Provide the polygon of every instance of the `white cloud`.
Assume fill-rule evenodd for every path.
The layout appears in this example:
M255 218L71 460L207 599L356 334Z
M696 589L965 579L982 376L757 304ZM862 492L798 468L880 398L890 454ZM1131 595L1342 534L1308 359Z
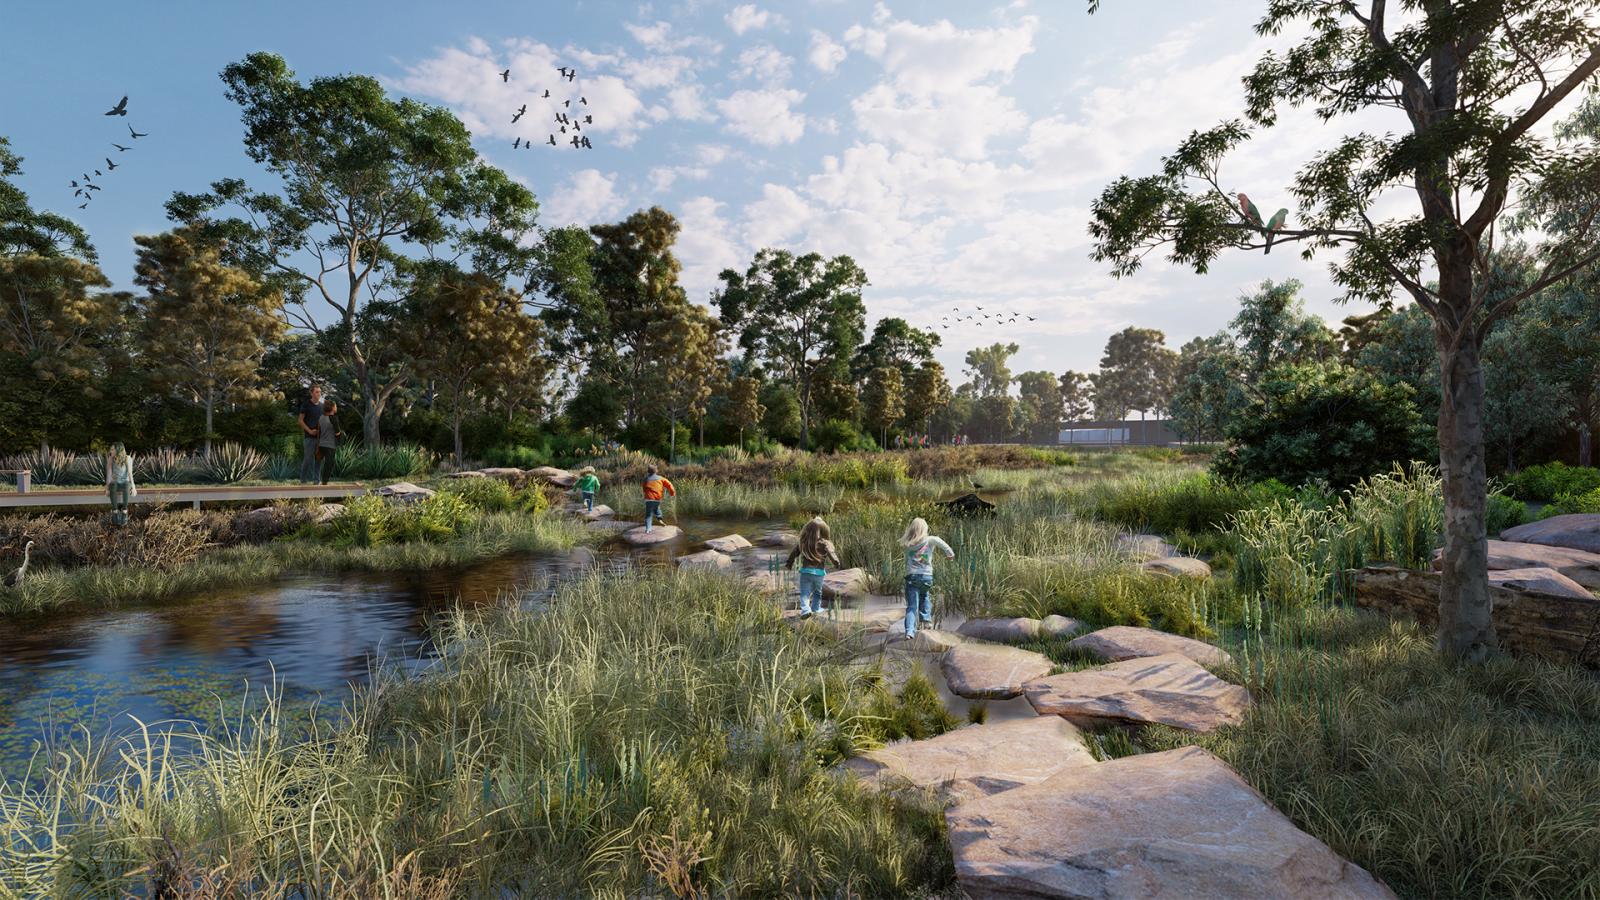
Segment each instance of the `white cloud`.
M737 77L756 80L769 85L778 85L788 80L792 63L792 59L770 44L758 44L742 51L737 60L737 68L735 73Z
M725 99L717 101L717 108L727 122L729 130L753 142L766 146L775 146L795 142L805 132L806 116L790 108L804 99L804 93L790 89L767 89L762 90L739 90Z
M847 58L847 50L822 31L812 30L808 59L815 68L824 72L832 72Z
M717 42L707 37L696 35L676 35L672 23L659 20L649 24L627 23L623 26L639 44L649 49L663 52L693 48L706 53L714 54L720 52L721 47Z
M714 118L701 94L701 88L697 85L687 85L673 88L667 92L667 104L673 116L683 121L708 121Z
M541 226L551 228L573 225L588 225L610 220L625 208L626 199L616 191L616 173L606 174L591 168L574 172L542 205Z
M708 196L698 196L685 201L677 208L677 217L682 228L675 251L683 266L680 279L690 300L701 302L718 286L717 274L725 268L743 268L748 262L745 251L734 238L731 227L721 211L725 204Z
M710 170L701 166L659 166L651 169L649 175L652 189L658 193L669 190L680 178L694 180L704 180L710 176Z
M813 220L815 212L808 202L794 190L786 186L768 183L763 186L761 198L745 206L742 232L746 240L754 247L780 246L803 233Z
M769 11L761 9L753 4L742 4L733 8L725 17L725 22L735 34L742 35L749 31L762 29L779 24L783 17Z

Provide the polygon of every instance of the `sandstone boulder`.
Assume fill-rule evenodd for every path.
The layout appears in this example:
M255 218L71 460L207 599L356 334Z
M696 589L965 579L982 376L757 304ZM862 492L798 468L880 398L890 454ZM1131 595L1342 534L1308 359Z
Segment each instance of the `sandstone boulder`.
M678 557L674 560L678 567L684 569L701 569L715 571L727 571L732 569L733 562L730 556L713 549L703 551Z
M514 481L519 479L525 475L522 469L513 467L489 467L480 470L481 474L487 477L491 477L509 481Z
M1041 632L1041 622L1037 619L1021 617L1013 618L975 618L966 620L957 629L958 633L965 637L1002 643L1019 643L1037 639Z
M1145 561L1141 567L1145 572L1163 575L1203 579L1211 577L1212 571L1209 565L1203 561L1192 557L1172 556Z
M678 539L681 535L681 531L677 526L669 525L656 525L653 529L647 532L644 526L633 527L622 533L622 537L631 544L638 546L648 546L661 544Z
M1064 637L1069 636L1083 629L1084 624L1075 619L1059 615L1051 614L1040 620L1040 632L1042 636L1055 637Z
M1066 768L1096 765L1077 728L1058 717L1040 717L964 727L929 739L895 743L848 760L843 766L876 786L907 784L934 791L952 802L973 799L1041 781Z
M1177 556L1178 552L1176 547L1154 535L1134 534L1122 534L1117 537L1118 548L1129 557L1140 561Z
M1231 656L1219 648L1204 642L1148 628L1129 626L1111 626L1077 638L1068 644L1070 648L1084 652L1098 659L1110 662L1175 653L1185 656L1203 665L1220 666L1231 662Z
M828 573L824 578L823 586L825 595L848 597L864 596L870 592L868 577L864 569L858 568L851 568Z
M706 545L714 550L726 553L731 553L752 547L752 543L741 535L731 534L726 536L707 540Z
M784 530L767 532L757 539L756 544L766 547L773 547L785 549L793 549L798 543L798 534L792 531Z
M403 503L416 502L433 496L435 492L431 489L421 487L409 482L398 482L377 489L374 493L378 496L399 501Z
M1600 553L1600 513L1559 515L1507 529L1501 533L1501 540L1563 547L1593 553Z
M1594 599L1595 595L1582 585L1554 569L1546 567L1534 567L1521 569L1489 571L1488 575L1491 585L1497 585L1573 598Z
M319 505L314 515L314 522L319 525L328 523L339 516L345 511L345 505L336 503L324 503Z
M266 527L274 523L277 517L277 509L271 505L239 513L235 518L236 527L257 529Z
M482 471L475 470L467 470L450 473L445 477L452 479L463 479L484 478L488 476Z
M1488 569L1493 570L1510 570L1542 567L1554 569L1576 582L1591 588L1600 588L1600 553L1548 545L1499 540L1488 540ZM1442 549L1434 551L1433 567L1436 571L1441 567Z
M1001 645L982 643L963 643L946 652L940 661L950 689L956 695L971 699L1009 699L1022 694L1024 684L1044 676L1053 668L1053 663L1042 654Z
M955 805L945 813L958 881L968 898L1243 898L1388 898L1394 895L1378 880L1297 827L1212 754L1200 748L1183 748L1065 768L1044 780Z
M592 511L579 506L578 513L579 517L588 521L593 521L614 516L615 512L612 508L604 504L596 504Z
M944 653L965 641L961 634L930 628L919 628L911 639L906 639L901 628L890 628L876 643L881 643L885 648L912 653Z
M1083 727L1122 723L1161 724L1201 732L1240 722L1251 701L1246 689L1218 679L1187 657L1174 653L1154 657L1133 659L1094 668L1031 680L1024 686L1028 701L1040 715L1060 715Z
M577 475L571 471L548 466L543 466L528 470L526 474L534 477L556 486L566 488L572 487L577 479Z

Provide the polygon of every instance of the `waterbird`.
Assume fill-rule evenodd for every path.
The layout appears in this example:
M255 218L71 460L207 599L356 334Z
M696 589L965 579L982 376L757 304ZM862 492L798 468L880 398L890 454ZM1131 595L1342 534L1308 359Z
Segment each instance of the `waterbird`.
M106 162L109 170L114 172L114 169L118 167L110 158L106 158Z
M551 97L549 89L545 89L542 98L543 100Z
M554 134L550 134L548 143L552 146L556 146L558 145Z
M514 125L526 112L527 107L524 103L519 110L514 115L511 121Z
M107 116L126 116L126 109L129 97L125 95L121 99L118 104L104 114Z
M509 67L499 73L502 79L503 83L508 83L509 79L510 69Z
M4 587L17 588L22 587L27 574L31 555L31 547L35 544L31 540L26 543L24 550L24 555L21 565L5 576L3 581Z
M522 138L518 137L514 142L513 147L515 149L520 148Z
M114 142L113 141L113 146L120 152L125 152L131 148L123 146Z

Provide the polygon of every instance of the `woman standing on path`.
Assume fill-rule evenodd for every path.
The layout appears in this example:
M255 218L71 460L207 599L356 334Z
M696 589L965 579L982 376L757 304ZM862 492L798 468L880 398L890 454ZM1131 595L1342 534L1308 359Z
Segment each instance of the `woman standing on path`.
M801 619L807 619L815 613L823 612L823 586L827 563L831 561L835 565L841 565L835 548L829 539L830 533L829 527L819 515L808 522L802 529L797 544L786 561L785 568L792 568L798 558L801 562L799 581L799 611Z
M663 493L676 496L675 488L669 480L658 474L657 466L649 465L647 475L642 484L645 512L645 532L650 533L653 528L653 521L658 520L662 521L660 511Z
M323 403L317 426L317 440L318 444L317 455L320 462L320 483L324 485L328 484L333 468L336 452L338 431L332 417L337 411L336 402L330 398Z
M928 525L923 518L917 517L910 522L901 539L906 555L907 574L905 584L906 612L904 622L904 632L907 639L914 638L918 620L924 625L931 625L933 621L930 594L933 578L933 555L936 550L942 552L947 560L954 560L953 550L939 537L930 535Z

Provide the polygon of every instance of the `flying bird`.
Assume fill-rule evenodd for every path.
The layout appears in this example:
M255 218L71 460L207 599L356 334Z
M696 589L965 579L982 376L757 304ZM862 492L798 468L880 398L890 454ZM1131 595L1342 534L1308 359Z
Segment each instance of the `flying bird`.
M143 137L148 136L148 133L140 133L135 131L130 124L129 128L130 134L133 139L138 139Z
M550 134L548 142L550 146L557 146L558 144L554 134Z
M110 158L106 158L106 162L109 170L114 172L114 169L118 167Z
M98 176L103 176L104 173L100 170L96 169L98 170L94 170L94 172L95 176L100 177Z
M580 138L575 135L571 139L571 143L575 148L581 146Z
M518 137L514 142L513 147L515 149L520 148L522 138Z
M1032 316L1026 316L1029 322L1037 320Z
M89 205L87 201L85 203L78 205L79 210L86 209L88 205Z
M558 67L558 72L561 77L568 77L569 70L566 66Z
M585 149L592 149L592 145L589 138L585 136L581 140L582 147Z
M507 69L502 71L499 73L502 79L503 83L508 83L509 79L510 69L509 66Z
M1265 225L1266 236L1264 253L1269 253L1276 233L1280 230L1285 223L1288 213L1287 208L1280 208Z
M592 124L592 115L585 115L583 120L584 124Z
M547 89L545 89L542 98L550 98L550 91Z
M120 152L125 152L132 148L123 146L114 142L113 141L113 146Z
M71 180L70 185L76 188L80 187L80 186L77 180Z
M565 134L567 133L567 129L564 125L560 127L560 133Z
M107 116L126 116L127 113L126 109L129 98L125 95L118 104L104 114Z
M568 100L563 101L563 106L566 107L570 107L570 99Z
M96 191L103 190L99 186L92 184L86 184L85 188L90 191Z
M580 96L580 103L585 106L589 104L588 103L586 96Z
M514 125L526 112L527 107L524 103L519 110L514 115L511 121Z

